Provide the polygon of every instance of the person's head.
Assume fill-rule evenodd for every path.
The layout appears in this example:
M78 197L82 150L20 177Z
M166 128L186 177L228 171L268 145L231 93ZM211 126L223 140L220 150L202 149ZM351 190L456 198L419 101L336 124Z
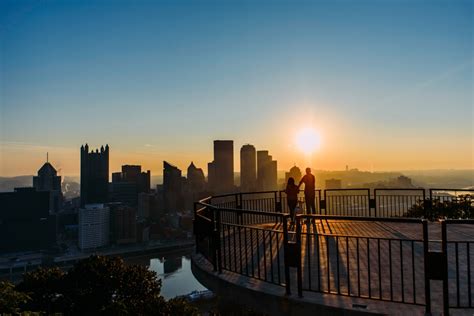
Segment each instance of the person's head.
M295 181L293 177L289 177L287 184L288 185L295 185Z
M311 168L307 167L309 168L306 168L306 174L311 174Z

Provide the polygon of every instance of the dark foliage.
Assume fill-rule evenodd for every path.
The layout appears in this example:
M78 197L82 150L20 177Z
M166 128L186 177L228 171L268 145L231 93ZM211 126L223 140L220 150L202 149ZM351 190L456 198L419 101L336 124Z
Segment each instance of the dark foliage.
M469 194L465 195L461 195L457 197L445 200L437 199L422 201L417 202L409 211L403 215L406 217L425 218L432 221L440 219L450 218L451 219L470 219L474 218L474 196Z
M13 284L7 281L0 281L0 314L14 314L20 311L20 307L30 301L30 297L27 294L17 290Z
M165 301L160 294L161 282L157 277L156 273L138 265L128 265L120 258L110 258L98 256L92 256L78 262L66 274L57 268L41 268L25 274L23 280L19 285L17 290L30 296L32 301L23 302L23 309L34 311L42 311L48 313L61 313L71 315L190 315L197 314L197 310L185 301L175 300Z

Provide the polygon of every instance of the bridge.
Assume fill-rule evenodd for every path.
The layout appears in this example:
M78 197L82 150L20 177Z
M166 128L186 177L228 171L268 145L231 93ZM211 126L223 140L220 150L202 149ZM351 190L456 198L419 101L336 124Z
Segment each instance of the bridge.
M474 286L474 219L447 219L432 221L422 218L410 218L413 214L432 215L433 209L445 205L458 206L465 218L474 212L473 190L431 189L336 189L316 192L317 214L306 214L304 196L299 196L300 212L293 223L288 213L285 193L281 191L238 193L210 197L195 203L194 231L196 239L196 253L193 257L193 273L201 282L219 295L229 297L262 312L277 315L295 315L312 313L349 314L369 313L380 314L428 314L441 312L445 315L454 314L472 314L474 310L474 298L472 290Z

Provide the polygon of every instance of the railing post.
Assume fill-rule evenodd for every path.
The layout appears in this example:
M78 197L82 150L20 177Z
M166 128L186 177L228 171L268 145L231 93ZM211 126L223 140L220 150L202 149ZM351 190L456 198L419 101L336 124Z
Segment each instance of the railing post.
M286 291L286 295L291 295L291 286L290 273L288 259L288 250L289 252L288 245L288 240L289 242L288 233L288 228L287 217L283 217L283 223L284 251L284 263L285 279Z
M424 262L425 296L425 314L427 315L431 315L431 305L430 280L428 271L429 261L428 263L429 253L429 248L428 231L427 222L428 221L424 220L422 221L423 239Z
M218 272L222 274L222 260L221 241L220 237L221 227L221 214L220 209L217 209L215 219L216 217L215 235L214 233L215 242L217 249L217 254Z
M322 215L322 211L321 207L322 205L321 201L322 203L321 196L321 190L317 190L318 192L318 196L319 206L318 204L319 208L319 214Z
M443 305L444 315L449 315L449 300L448 277L448 271L447 248L447 224L445 220L441 220L442 238L442 251L444 255L443 280L442 279L443 285ZM456 294L459 295L459 293Z
M325 215L327 215L327 194L325 189L324 191L324 202L322 199L321 204L321 209L323 209L323 207L325 211Z
M298 253L296 254L297 256L297 277L298 295L299 297L303 297L302 275L301 248L301 218L297 218L296 225L297 225L296 230L296 248ZM312 267L308 267L309 269Z
M370 197L370 189L369 192L369 208L370 206L369 213L370 215L370 209L372 209L374 209L374 216L376 219L377 215L377 189L374 189L374 197L372 200Z
M237 218L238 216L238 224L241 225L243 224L242 216L242 193L236 193L235 196L236 205L236 209L241 210L238 213Z
M196 231L196 227L197 211L198 203L196 202L195 201L193 205L194 207L193 212L194 210L193 227L193 232L195 237L196 253L197 255L199 252L199 248L198 235Z
M278 191L274 191L275 210L276 213L282 213L282 209L281 198L279 202L278 199ZM280 194L281 196L281 193Z
M212 230L210 236L210 251L212 256L213 262L213 271L217 271L218 270L217 263L217 248L216 227L216 213L215 215L216 210L213 206L210 210L212 226Z

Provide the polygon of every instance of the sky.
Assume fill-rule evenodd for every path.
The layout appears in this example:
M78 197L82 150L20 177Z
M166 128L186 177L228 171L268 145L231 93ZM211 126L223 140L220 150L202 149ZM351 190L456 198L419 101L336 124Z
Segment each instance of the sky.
M162 161L166 160L185 170L192 160L207 173L207 162L212 161L213 139L234 139L235 170L239 169L239 152L242 145L250 142L259 150L269 150L281 170L288 170L293 164L328 170L342 170L347 166L372 171L418 169L474 169L473 2L452 0L310 1L52 1L4 1L0 2L0 177L33 174L40 168L49 152L50 162L64 175L79 175L79 147L87 142L91 147L110 146L110 172L119 171L122 164L140 164L156 175L162 174ZM301 152L294 144L298 130L309 127L319 132L320 147L310 155Z

